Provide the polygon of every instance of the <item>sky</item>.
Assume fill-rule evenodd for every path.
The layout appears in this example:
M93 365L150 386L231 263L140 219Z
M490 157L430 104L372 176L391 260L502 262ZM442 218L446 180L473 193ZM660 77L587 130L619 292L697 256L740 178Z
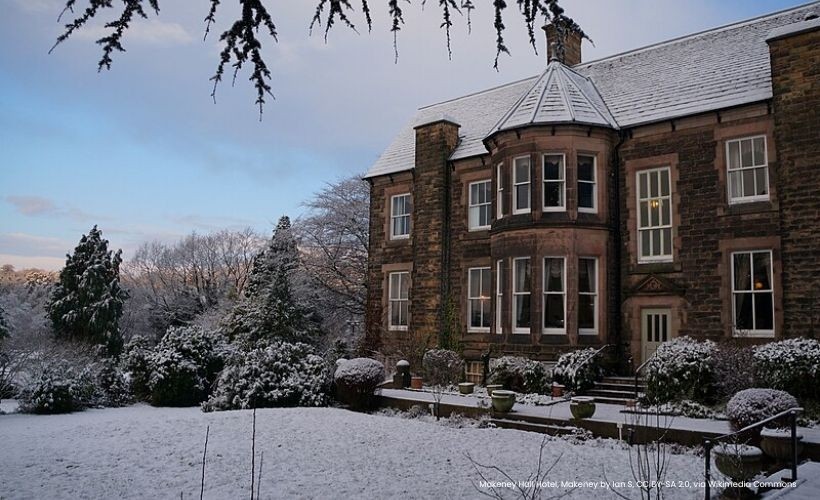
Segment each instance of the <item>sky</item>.
M60 30L61 0L0 0L0 264L58 270L81 236L96 223L114 248L123 248L126 260L141 243L156 240L171 243L189 233L249 227L267 235L282 214L297 217L304 212L303 203L333 180L364 173L417 108L537 74L545 68L543 31L537 33L537 54L533 52L514 2L508 1L506 40L512 56L501 55L498 72L492 68L495 54L491 1L479 1L472 15L472 32L468 34L466 19L455 15L450 59L436 1L430 0L423 10L419 0L405 7L405 24L398 37L399 59L395 62L386 0L370 0L374 27L369 34L361 13L350 13L358 34L337 23L325 42L321 29L310 36L308 28L317 0L266 0L279 34L279 43L265 38L264 55L272 72L275 100L269 99L260 122L248 73L240 73L234 87L228 82L219 86L215 103L210 96L219 50L218 36L235 17L239 0L223 0L213 32L203 41L208 0L160 1L161 13L135 23L123 40L127 52L115 54L111 71L96 72L101 49L95 44L113 10L48 54ZM793 0L565 0L561 3L595 43L583 42L584 62L706 29L807 3Z

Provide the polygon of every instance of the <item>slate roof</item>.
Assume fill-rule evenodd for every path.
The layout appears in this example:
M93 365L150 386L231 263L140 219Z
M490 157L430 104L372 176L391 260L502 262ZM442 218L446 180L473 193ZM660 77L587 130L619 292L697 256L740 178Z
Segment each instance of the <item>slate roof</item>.
M576 122L618 128L626 128L769 99L772 95L768 46L766 40L770 33L791 24L803 21L809 14L820 14L820 1L687 36L568 68L558 63L550 65L541 75L459 98L421 108L411 122L405 126L367 173L366 178L413 169L416 144L413 126L432 121L432 117L446 115L460 124L459 144L450 159L455 160L488 153L482 140L496 131L537 123L567 123L574 112Z

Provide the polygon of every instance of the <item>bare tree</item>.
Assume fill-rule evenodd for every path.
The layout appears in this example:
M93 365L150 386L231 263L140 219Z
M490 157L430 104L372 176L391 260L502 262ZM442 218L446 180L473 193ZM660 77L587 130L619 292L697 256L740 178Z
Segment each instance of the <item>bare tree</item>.
M238 0L241 10L239 15L219 37L222 48L215 73L211 78L214 83L212 96L215 100L217 86L223 80L227 66L232 66L232 82L247 63L252 67L249 79L256 90L256 100L261 116L266 97L272 95L270 83L272 74L262 54L263 42L259 35L260 31L278 43L278 35L274 21L264 0ZM102 48L102 55L98 63L98 71L111 68L114 52L124 52L123 38L135 19L148 17L148 10L159 16L160 8L159 0L122 0L119 8L114 7L114 0L87 0L87 7L63 27L64 31L57 39L52 50L94 19L112 9L116 11L115 18L104 25L110 33L96 41ZM565 14L558 0L515 0L531 45L536 51L535 28L538 20L555 21L560 31L569 30L580 32L586 38L579 26ZM339 22L354 31L358 32L349 14L356 13L355 3L348 0L313 0L317 3L309 28L324 25L325 40L331 28ZM445 30L448 55L452 55L450 41L451 29L454 25L454 14L466 15L467 27L471 31L470 13L477 7L472 0L437 0L442 20L440 27ZM499 54L510 53L504 41L504 15L509 3L504 0L492 0L491 4L494 12L493 26L496 36L496 52L494 66L497 70ZM386 0L391 32L394 36L394 51L398 59L397 35L404 25L404 3L410 4L411 0ZM222 0L209 0L209 9L204 19L204 33L207 38ZM372 28L371 0L361 0L360 10L369 32ZM59 19L67 12L73 12L78 0L65 0L65 6ZM558 40L558 51L563 50L562 40ZM427 0L421 0L421 6L425 5Z

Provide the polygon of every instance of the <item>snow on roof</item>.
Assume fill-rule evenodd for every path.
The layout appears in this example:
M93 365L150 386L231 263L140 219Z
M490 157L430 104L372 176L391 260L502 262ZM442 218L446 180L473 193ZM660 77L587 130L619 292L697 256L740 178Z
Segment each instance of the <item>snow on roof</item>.
M769 52L766 40L774 30L796 23L803 25L807 16L820 13L820 1L806 5L679 38L575 66L570 70L547 69L542 75L423 108L402 130L370 169L366 178L413 169L415 156L414 125L432 121L431 117L445 115L460 124L459 144L449 159L454 160L487 154L483 139L494 131L553 120L572 122L563 119L575 112L587 124L626 128L769 99L772 95ZM564 89L549 87L557 74L562 80ZM556 97L573 99L569 104L557 102Z

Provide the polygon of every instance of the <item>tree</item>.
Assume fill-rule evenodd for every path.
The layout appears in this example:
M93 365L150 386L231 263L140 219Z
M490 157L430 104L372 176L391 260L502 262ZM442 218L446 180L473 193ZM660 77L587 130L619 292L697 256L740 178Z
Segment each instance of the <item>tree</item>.
M270 82L272 74L262 55L263 44L258 32L264 31L274 42L278 42L276 26L264 0L238 0L241 10L239 17L219 36L222 47L215 73L210 79L215 83L211 95L215 99L217 86L222 81L227 65L233 66L233 82L244 65L251 64L252 70L249 78L257 92L256 102L260 111L260 120L266 96L272 96ZM134 18L148 18L147 10L153 10L157 16L160 10L159 0L122 0L122 5L117 17L104 25L111 32L97 41L103 53L98 63L98 71L111 68L114 52L124 52L123 39ZM556 22L560 32L569 29L586 36L577 24L565 14L558 0L515 0L523 19L531 45L536 52L535 27L538 19ZM315 0L317 4L310 25L310 30L324 23L324 36L326 41L330 30L338 21L358 33L348 13L357 11L350 0ZM466 13L468 30L471 30L470 14L476 7L472 0L437 0L443 18L440 26L446 33L448 55L452 56L450 42L450 30L454 26L453 15ZM88 0L88 5L81 14L65 25L65 30L57 39L52 50L107 9L114 9L114 0ZM503 53L510 55L504 39L504 14L508 6L506 0L492 0L496 38L496 51L494 66L498 70L498 58ZM403 3L398 0L386 0L391 24L390 29L394 36L394 51L398 59L397 35L404 24ZM206 39L215 20L221 0L209 0L209 10L204 20ZM362 0L360 9L369 32L372 28L370 0ZM72 12L78 0L65 0L65 6L58 20L68 11ZM559 52L563 47L563 39L557 41ZM421 0L422 7L427 0Z
M302 264L310 280L320 292L318 298L325 320L337 325L361 325L365 311L367 290L366 284L369 234L369 187L358 175L329 184L304 205L309 211L297 224L296 229L299 235Z
M10 332L9 326L7 322L5 312L2 306L0 306L0 341L9 336Z
M315 341L319 330L320 318L311 305L307 305L305 289L300 286L299 266L300 260L296 240L293 233L290 220L287 216L282 216L266 248L256 256L245 290L244 297L230 313L226 321L229 337L242 339L252 345L262 339L279 338L288 341Z
M102 234L95 225L87 236L83 235L73 254L67 256L66 264L60 273L47 307L48 314L57 337L74 340L81 340L97 344L104 344L112 355L118 355L122 346L122 340L119 329L119 320L122 314L123 305L128 295L120 286L119 277L119 268L122 261L120 250L113 254L108 249L108 241L102 238Z

